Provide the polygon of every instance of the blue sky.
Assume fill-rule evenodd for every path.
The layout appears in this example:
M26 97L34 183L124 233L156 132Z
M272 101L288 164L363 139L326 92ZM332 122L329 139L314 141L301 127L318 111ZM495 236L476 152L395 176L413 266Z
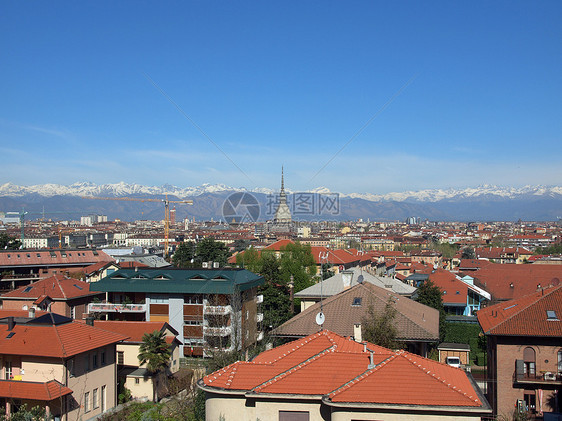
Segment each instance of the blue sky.
M33 184L90 181L97 183L129 182L150 185L175 184L181 187L220 183L236 187L278 187L281 164L285 166L286 185L295 191L325 186L334 191L372 193L496 184L516 187L528 184L559 185L562 178L562 2L472 2L290 1L40 2L24 2L3 2L0 20L0 183Z

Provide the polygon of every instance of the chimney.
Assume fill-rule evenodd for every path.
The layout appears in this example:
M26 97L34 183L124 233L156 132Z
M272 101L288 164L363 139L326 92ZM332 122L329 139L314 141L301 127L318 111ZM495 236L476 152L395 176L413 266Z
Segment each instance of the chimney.
M373 356L374 352L372 351L370 351L370 355L369 359L370 358L369 362L368 369L371 369L375 367L373 359Z
M94 317L90 316L89 316L87 317L86 318L86 323L87 325L94 326Z
M343 289L345 290L350 289L353 276L353 271L349 270L345 270L341 272L342 276L343 285Z
M31 318L35 318L35 309L34 307L30 307L28 313L28 317Z
M13 329L16 323L14 317L8 317L7 319L8 327L8 331L14 330Z
M355 342L361 342L362 340L361 324L354 324L354 334L353 334Z

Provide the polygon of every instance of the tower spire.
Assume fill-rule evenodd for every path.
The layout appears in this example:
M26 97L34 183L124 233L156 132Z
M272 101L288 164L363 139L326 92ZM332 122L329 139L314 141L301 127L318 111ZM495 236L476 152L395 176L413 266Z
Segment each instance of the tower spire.
M282 165L282 169L281 186L281 192L285 193L284 192L284 172L283 167Z

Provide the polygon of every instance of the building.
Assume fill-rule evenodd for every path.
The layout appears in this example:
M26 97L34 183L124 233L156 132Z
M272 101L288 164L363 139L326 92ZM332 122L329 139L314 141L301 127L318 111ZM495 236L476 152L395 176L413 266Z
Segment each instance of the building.
M49 311L74 319L82 319L87 310L88 304L95 299L100 301L104 298L104 294L96 291L90 291L90 284L86 282L65 276L61 274L55 274L53 276L39 280L31 284L6 293L0 296L1 303L0 303L2 310L26 310L34 308L40 310Z
M359 341L362 341L362 324L371 304L376 312L383 312L390 299L397 311L394 321L397 331L397 340L404 343L410 351L420 355L427 355L429 345L435 343L439 340L439 314L437 310L398 295L369 283L365 282L354 286L309 307L272 331L272 335L280 337L291 338L304 337L320 329L315 320L317 315L321 310L326 318L322 327L343 336L352 337Z
M325 299L332 296L363 282L367 282L382 288L384 288L397 294L405 296L410 296L415 292L416 288L391 277L381 277L373 275L356 267L340 272L310 287L295 293L295 298L300 299L302 311L320 301L321 297Z
M198 387L206 392L206 420L243 420L316 421L337 421L382 419L390 421L405 420L478 420L491 413L490 407L469 375L462 370L403 351L393 351L368 343L359 343L326 330L308 336L261 353L250 362L237 362L206 376L198 382Z
M234 349L261 339L263 335L259 326L264 316L258 312L258 305L264 298L257 295L257 287L264 283L264 278L244 269L172 269L136 268L119 270L95 283L90 284L93 291L105 292L108 296L104 303L90 303L88 309L89 313L113 320L151 321L166 322L177 332L181 344L179 353L183 356L203 356L207 349Z
M170 356L169 365L166 375L170 375L179 371L180 347L181 343L176 337L178 333L167 322L136 322L92 320L93 326L128 337L116 346L118 370L117 375L123 382L125 386L131 393L132 398L136 399L160 397L157 392L163 390L158 387L159 377L148 372L146 363L141 365L138 358L140 346L143 342L143 335L155 332L163 332L170 347Z
M514 410L527 411L531 416L541 415L545 412L562 412L562 347L562 286L542 289L529 295L481 309L477 314L480 325L487 338L488 366L488 397L496 415L510 417Z
M31 314L27 317L7 317L0 320L0 357L1 377L5 380L0 380L0 404L8 417L19 405L26 404L30 407L38 405L44 407L49 414L63 421L71 421L91 418L104 412L117 404L116 351L116 344L125 339L126 336L105 331L84 323L74 322L69 318L52 313L48 313L37 317Z
M284 188L284 178L283 169L282 167L281 188L279 198L279 202L274 216L272 230L275 231L291 231L292 219L290 210L287 204L287 200L286 195Z

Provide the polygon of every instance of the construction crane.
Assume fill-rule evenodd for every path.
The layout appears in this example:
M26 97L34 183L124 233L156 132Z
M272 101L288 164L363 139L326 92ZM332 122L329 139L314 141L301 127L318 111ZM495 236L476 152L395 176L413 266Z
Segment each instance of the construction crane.
M185 200L177 201L168 199L168 194L165 194L165 198L163 199L140 198L120 197L104 197L84 196L80 196L85 199L108 200L127 201L150 202L163 202L165 207L164 229L165 239L165 249L164 251L165 257L168 257L169 236L170 214L169 204L172 203L193 205L193 200Z

